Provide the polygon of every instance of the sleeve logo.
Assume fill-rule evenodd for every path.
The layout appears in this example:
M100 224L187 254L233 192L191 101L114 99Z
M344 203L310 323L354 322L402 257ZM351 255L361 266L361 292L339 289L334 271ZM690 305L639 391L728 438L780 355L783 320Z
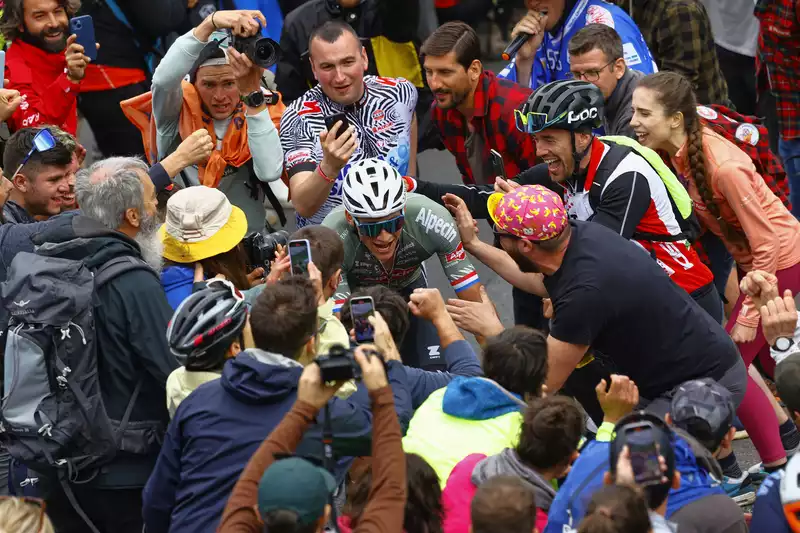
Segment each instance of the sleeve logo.
M446 260L449 264L449 262L462 261L466 259L466 253L463 247L463 243L459 243L457 247L453 252L446 254Z

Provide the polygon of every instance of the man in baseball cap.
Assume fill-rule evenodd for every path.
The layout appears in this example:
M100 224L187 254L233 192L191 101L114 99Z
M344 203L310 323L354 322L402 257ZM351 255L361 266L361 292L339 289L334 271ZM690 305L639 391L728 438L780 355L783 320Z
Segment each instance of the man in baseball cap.
M317 523L316 531L321 531L330 518L332 495L336 488L336 480L326 469L317 466L308 460L298 457L289 457L275 462L264 473L258 486L258 510L262 519L268 527L283 531L288 530L295 530L299 527L307 527Z
M732 397L729 391L710 378L705 378L688 381L680 385L676 390L671 403L670 411L665 418L669 424L684 431L693 437L716 457L725 449L730 449L736 430L733 426L735 409Z
M494 224L493 230L498 238L501 246L515 261L524 273L550 273L557 270L559 261L556 256L563 255L569 240L570 230L567 213L560 197L552 191L540 185L531 185L518 188L509 193L494 193L488 198L487 205L490 217Z

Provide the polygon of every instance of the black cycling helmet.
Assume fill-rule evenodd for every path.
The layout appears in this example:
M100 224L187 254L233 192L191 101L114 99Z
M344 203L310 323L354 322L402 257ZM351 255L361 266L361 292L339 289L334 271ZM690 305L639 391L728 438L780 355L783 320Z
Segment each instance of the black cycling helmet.
M591 83L575 80L562 80L549 83L538 88L515 113L515 121L518 130L532 135L548 128L556 128L576 132L587 132L601 126L604 109L604 99L600 90Z
M183 301L176 310L167 328L167 339L171 352L187 370L196 371L219 369L224 364L226 351L235 340L240 337L248 316L247 306L241 293L231 282L219 279L212 279L207 283L207 287L193 294Z

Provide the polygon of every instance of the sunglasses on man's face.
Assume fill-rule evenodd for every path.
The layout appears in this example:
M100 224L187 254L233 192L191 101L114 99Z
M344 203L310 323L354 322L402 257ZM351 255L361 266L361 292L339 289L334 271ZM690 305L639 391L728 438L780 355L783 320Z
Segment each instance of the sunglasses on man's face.
M548 115L544 113L532 112L525 112L515 109L514 112L516 128L522 133L533 134L540 132L561 121L566 114L566 112L560 114L551 120L548 120Z
M51 132L47 129L42 129L33 137L32 147L15 171L11 177L16 176L30 159L34 153L40 153L45 152L54 148L56 144L56 141Z
M365 237L374 238L378 236L384 231L393 234L402 229L404 225L405 218L403 214L386 221L366 223L354 219L357 230L360 235Z

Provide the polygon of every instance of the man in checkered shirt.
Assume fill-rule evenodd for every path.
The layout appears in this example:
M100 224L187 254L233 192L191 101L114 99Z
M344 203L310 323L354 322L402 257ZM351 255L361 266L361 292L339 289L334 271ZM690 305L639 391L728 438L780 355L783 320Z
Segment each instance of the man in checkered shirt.
M775 97L780 133L779 150L790 183L792 209L795 216L800 218L800 93L797 89L800 85L800 0L759 0L754 11L760 22L759 48L757 58L757 68L759 84L759 93L770 90Z

